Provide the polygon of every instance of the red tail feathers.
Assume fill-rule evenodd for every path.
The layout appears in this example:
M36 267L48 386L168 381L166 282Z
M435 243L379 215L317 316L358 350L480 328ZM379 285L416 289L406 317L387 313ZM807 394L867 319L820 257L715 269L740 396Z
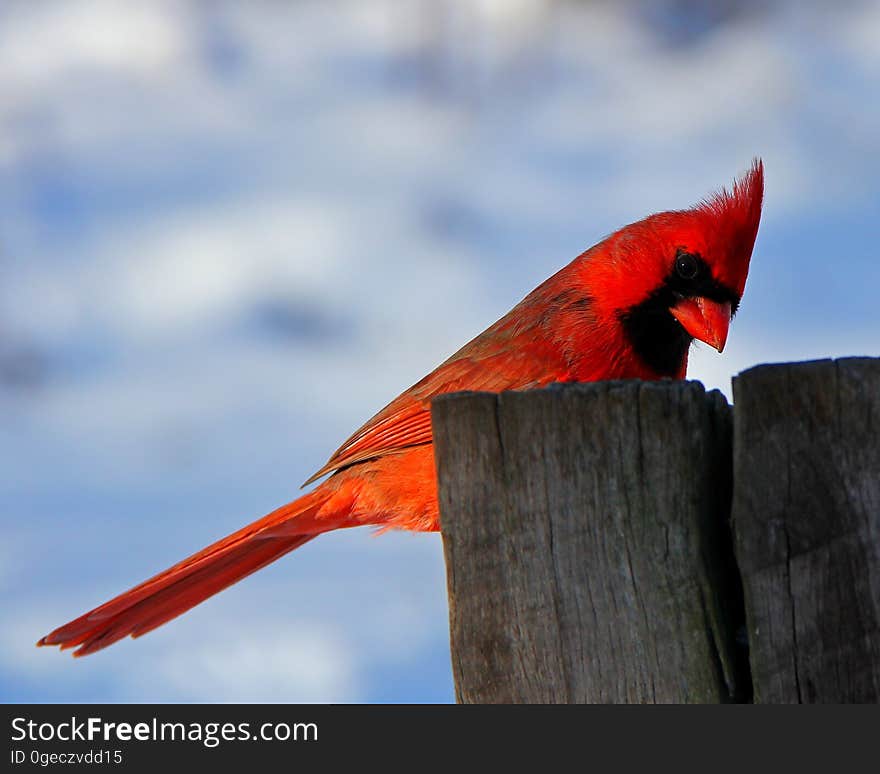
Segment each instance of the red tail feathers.
M328 496L319 488L211 545L155 576L50 633L39 641L38 645L58 645L63 649L78 647L73 656L84 656L98 651L127 636L138 637L187 611L206 599L306 543L323 532L341 525L333 519L318 523L312 518Z

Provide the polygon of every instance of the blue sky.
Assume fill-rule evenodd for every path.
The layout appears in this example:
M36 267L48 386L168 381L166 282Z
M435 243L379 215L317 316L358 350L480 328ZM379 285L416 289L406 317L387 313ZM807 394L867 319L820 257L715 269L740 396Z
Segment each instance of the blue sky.
M0 699L13 701L451 701L445 584L439 537L347 531L323 537L149 636L79 661L32 645L45 632L287 500L355 427L508 309L540 281L611 230L652 212L691 205L763 156L767 179L766 204L746 294L724 355L697 348L689 375L728 392L731 375L759 362L878 353L880 266L875 242L880 205L880 3L741 2L697 15L678 2L549 2L538 0L205 3L68 1L4 4L0 17L0 450Z

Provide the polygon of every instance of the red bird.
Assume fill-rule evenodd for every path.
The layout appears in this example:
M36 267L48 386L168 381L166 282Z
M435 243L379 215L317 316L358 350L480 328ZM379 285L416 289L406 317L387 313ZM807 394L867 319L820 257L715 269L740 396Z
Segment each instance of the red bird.
M349 438L309 481L333 474L310 492L44 636L38 644L74 648L76 657L93 653L128 635L138 638L328 530L365 525L420 531L438 531L439 520L430 413L430 399L440 394L463 390L500 391L539 388L552 383L634 378L644 379L685 378L689 346L695 338L723 351L730 321L740 301L759 224L763 194L763 165L758 159L743 178L691 209L655 214L620 230L586 251L538 287L507 314L383 409Z

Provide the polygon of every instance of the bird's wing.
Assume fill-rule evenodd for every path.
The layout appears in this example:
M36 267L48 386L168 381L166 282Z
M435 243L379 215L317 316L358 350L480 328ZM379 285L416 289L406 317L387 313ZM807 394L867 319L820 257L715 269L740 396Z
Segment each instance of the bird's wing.
M413 446L429 443L431 438L430 412L419 403L412 402L387 416L383 416L388 409L378 414L349 438L343 444L331 457L326 464L305 482L305 486L330 472L365 460L389 454Z
M553 329L559 310L572 309L571 320L582 326L589 324L588 300L582 293L572 290L566 273L569 269L563 269L540 286L506 315L393 401L350 437L306 483L310 483L326 474L365 460L399 452L408 448L432 442L430 402L437 395L464 390L494 392L540 388L553 382L570 380L570 360Z
M306 483L310 483L331 472L366 460L395 453L414 446L432 443L430 402L437 395L464 390L499 392L508 389L527 389L543 386L558 379L548 367L546 354L539 356L532 348L514 349L491 354L473 346L460 352L401 395L354 433Z

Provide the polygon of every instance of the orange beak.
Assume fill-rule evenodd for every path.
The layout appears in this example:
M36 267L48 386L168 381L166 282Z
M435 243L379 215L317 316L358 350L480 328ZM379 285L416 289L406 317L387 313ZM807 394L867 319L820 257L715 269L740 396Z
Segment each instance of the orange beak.
M672 314L691 336L710 345L720 353L724 348L728 334L731 315L731 306L730 302L721 303L702 297L683 299L670 309Z

